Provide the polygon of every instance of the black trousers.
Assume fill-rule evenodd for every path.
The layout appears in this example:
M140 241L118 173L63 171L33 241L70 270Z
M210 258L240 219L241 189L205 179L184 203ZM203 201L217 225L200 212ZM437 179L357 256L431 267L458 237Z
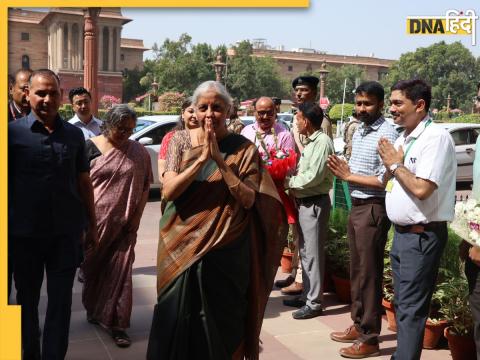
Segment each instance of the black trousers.
M426 231L422 233L400 233L395 231L390 257L392 266L394 285L394 301L397 325L397 349L391 358L395 360L419 360L421 355L425 326L429 313L430 302L434 289L440 261L448 236L446 223L433 231Z
M23 360L55 360L64 359L67 352L72 300L72 290L75 272L81 257L80 249L80 234L76 235L68 235L45 238L32 238L12 237L15 279L17 290L17 302L21 307ZM45 271L46 273L48 302L43 334L42 350L40 350L40 340L38 306Z
M382 313L383 309L381 304L383 284L384 251L390 225L384 205L373 203L353 206L350 214L347 231L351 258L350 265L351 293L352 300L351 313L352 320L357 330L361 334L360 341L370 344L377 344L381 329Z
M474 336L476 347L477 359L480 359L480 268L476 265L469 259L467 259L465 265L465 273L468 281L469 287L469 300L472 313L474 321Z

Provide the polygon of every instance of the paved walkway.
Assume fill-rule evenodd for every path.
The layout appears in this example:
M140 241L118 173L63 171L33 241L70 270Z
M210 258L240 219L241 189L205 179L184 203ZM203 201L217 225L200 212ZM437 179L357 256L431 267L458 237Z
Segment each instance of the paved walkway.
M131 327L128 332L133 342L131 348L123 349L116 347L109 335L102 328L87 323L85 312L81 303L81 285L75 281L71 325L70 342L67 359L74 360L96 360L145 359L147 343L153 308L156 298L156 280L155 269L159 214L159 202L153 199L147 205L140 227L133 274L134 293L133 300L134 305L131 322ZM338 302L335 294L327 294L325 299L326 309L324 316L307 320L295 320L291 318L292 309L284 307L281 301L284 297L277 288L271 294L266 312L261 335L262 345L261 360L296 360L341 359L337 351L345 344L335 343L329 339L329 333L333 330L342 330L350 324L349 307ZM385 320L381 337L381 359L389 359L396 346L395 334L386 329ZM445 348L441 350L423 350L422 359L440 360L451 358L449 351ZM44 285L40 307L41 314L45 314L46 296ZM279 273L276 278L283 278L284 274Z

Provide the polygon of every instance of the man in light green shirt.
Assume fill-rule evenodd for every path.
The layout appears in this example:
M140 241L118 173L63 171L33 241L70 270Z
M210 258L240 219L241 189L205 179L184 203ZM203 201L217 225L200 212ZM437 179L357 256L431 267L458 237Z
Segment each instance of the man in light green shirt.
M300 104L296 119L296 123L299 133L308 137L297 168L297 174L289 179L288 184L289 191L295 196L298 205L300 233L299 244L302 268L303 292L300 297L284 300L284 304L288 306L295 306L301 308L292 314L294 319L309 319L322 314L323 291L323 276L325 264L325 257L324 248L327 232L327 227L331 205L329 194L334 177L326 165L328 156L334 153L333 141L320 130L323 118L323 111L318 105L311 103Z

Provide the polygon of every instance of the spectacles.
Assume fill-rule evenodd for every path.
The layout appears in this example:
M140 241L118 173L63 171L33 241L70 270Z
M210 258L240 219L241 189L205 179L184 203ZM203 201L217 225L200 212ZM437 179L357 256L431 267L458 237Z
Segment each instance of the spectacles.
M480 96L476 96L474 99L475 101L480 102Z
M270 111L257 111L256 113L261 117L266 116L270 117L274 115L274 111L272 110L268 110Z
M121 127L117 127L116 130L118 132L122 134L132 134L134 129L132 128Z

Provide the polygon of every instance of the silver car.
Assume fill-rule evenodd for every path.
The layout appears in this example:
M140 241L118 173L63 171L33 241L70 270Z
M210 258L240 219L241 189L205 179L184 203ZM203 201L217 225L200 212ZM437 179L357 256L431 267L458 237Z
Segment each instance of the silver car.
M167 132L171 131L173 127L177 124L179 117L178 115L153 115L151 116L145 116L137 118L137 124L132 135L131 134L130 139L137 141L145 146L146 149L150 156L154 181L150 188L159 188L160 184L158 174L158 155L163 138Z

